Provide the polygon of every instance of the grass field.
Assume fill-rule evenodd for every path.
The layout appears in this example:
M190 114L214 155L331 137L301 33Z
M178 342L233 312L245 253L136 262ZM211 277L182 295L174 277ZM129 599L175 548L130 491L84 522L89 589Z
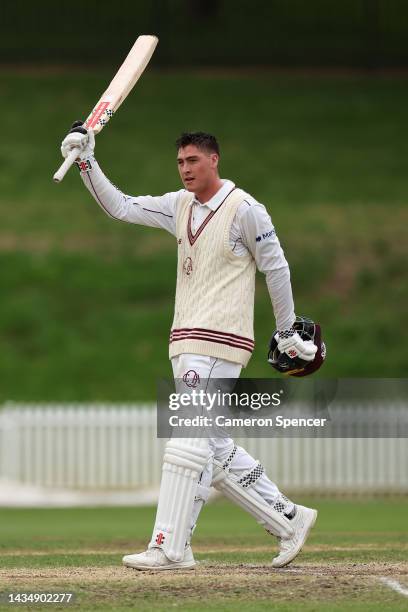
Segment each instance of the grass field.
M97 156L109 177L127 193L160 193L180 188L174 160L174 138L184 129L205 129L218 134L222 148L221 173L254 194L270 211L290 264L297 312L321 321L329 353L323 372L329 376L405 376L407 328L397 323L404 320L407 300L405 231L408 220L408 128L406 120L408 81L403 77L351 75L328 77L221 71L217 74L184 72L147 73L97 143ZM0 400L133 400L154 399L156 377L171 374L167 358L167 338L172 316L175 280L175 250L173 238L163 232L116 223L103 214L84 189L74 168L59 187L50 180L60 161L58 144L72 120L85 115L111 74L102 71L0 72L2 113L0 231L1 336L0 367L2 380ZM244 375L266 377L272 372L265 359L266 346L275 324L262 275L258 279L255 327L257 349Z
M138 572L121 566L122 554L143 549L150 534L154 513L154 508L40 509L0 509L1 591L75 592L77 598L73 606L86 610L237 610L249 611L268 610L302 610L319 612L325 610L355 610L374 611L407 609L407 598L389 587L382 579L395 580L404 588L408 590L408 538L406 526L408 503L406 499L338 500L306 500L300 501L314 505L319 511L319 520L302 554L286 569L274 570L269 566L275 550L274 539L269 536L249 517L239 509L220 500L204 508L194 539L195 556L201 562L196 570L181 573L173 572L164 574Z

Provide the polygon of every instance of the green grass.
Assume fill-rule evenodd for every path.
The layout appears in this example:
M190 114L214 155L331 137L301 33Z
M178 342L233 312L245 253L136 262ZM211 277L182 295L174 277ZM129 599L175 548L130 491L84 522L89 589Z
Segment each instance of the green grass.
M308 610L378 610L382 607L403 611L406 600L381 584L379 577L384 576L396 579L406 586L408 540L406 528L407 499L378 499L360 501L320 499L299 500L319 509L319 520L301 556L286 570L272 571L270 563L276 549L274 539L268 535L246 514L232 505L218 501L204 508L193 540L196 557L201 563L195 572L182 573L147 574L121 568L121 558L124 553L143 549L149 538L154 516L154 508L26 509L0 509L0 543L2 592L29 590L33 591L72 590L78 595L74 606L82 609L141 610L165 610L174 607L184 610L231 610L238 606L244 610L276 609L281 610L304 608Z
M396 323L403 320L408 294L405 280L406 258L408 128L405 117L408 100L408 83L402 78L355 76L328 78L274 75L267 72L253 75L166 73L147 73L106 131L98 139L96 152L109 177L127 193L162 193L179 188L173 142L181 130L204 129L217 133L222 144L222 173L255 195L270 211L291 267L296 310L322 322L329 355L323 371L328 376L406 376L406 328L399 326L399 341L395 342ZM0 308L2 386L0 400L117 400L154 399L156 378L170 373L166 347L174 300L175 240L164 232L114 222L103 214L84 189L74 168L59 187L50 179L60 160L58 145L71 121L84 116L111 75L104 72L0 73L3 135L0 145L1 176L0 283L3 290ZM275 323L262 275L258 279L255 326L257 347L245 375L265 377L272 374L265 360L266 346Z
M34 539L36 549L46 551L49 546L56 547L62 536L61 547L65 546L68 539L71 545L109 544L114 540L125 542L134 539L141 542L149 536L154 514L153 507L121 508L103 508L37 509L0 509L0 548L25 548L30 546ZM318 528L313 532L320 543L336 544L334 543L353 544L354 534L358 532L360 543L364 537L368 543L375 534L376 543L397 542L403 537L408 544L408 537L405 528L408 499L395 497L366 499L350 501L346 499L301 499L299 503L312 504L319 510ZM226 502L217 501L204 507L193 541L198 544L234 541L238 544L249 539L256 546L265 541L265 533L252 519L239 509Z

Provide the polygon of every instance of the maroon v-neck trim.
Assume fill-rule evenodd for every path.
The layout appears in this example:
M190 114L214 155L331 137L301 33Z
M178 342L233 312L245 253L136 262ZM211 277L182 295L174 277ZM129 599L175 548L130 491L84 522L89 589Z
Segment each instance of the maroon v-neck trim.
M192 213L192 204L190 207L189 215L187 225L187 231L189 242L192 247L193 245L206 226L223 204L229 196L236 188L235 186L227 195L224 199L215 210L208 214L207 216L198 228L195 234L193 235L191 227Z

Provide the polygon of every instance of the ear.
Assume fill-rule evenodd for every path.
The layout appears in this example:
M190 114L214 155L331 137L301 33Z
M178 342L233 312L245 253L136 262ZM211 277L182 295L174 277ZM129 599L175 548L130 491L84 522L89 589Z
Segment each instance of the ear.
M217 153L212 153L210 157L211 161L211 167L213 168L217 168L218 166L219 161L219 157Z

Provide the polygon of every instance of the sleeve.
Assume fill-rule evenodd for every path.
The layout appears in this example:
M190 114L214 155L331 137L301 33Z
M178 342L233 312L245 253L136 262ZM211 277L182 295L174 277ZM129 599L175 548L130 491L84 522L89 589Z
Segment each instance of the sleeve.
M254 201L249 200L243 203L247 205L239 219L239 223L243 242L254 258L258 269L266 275L266 281L278 330L285 330L291 327L295 319L294 304L290 276L289 266L285 257L270 216L264 206Z
M95 159L89 159L81 173L83 183L101 208L107 215L119 221L164 229L174 235L176 234L176 217L175 213L178 197L183 191L167 193L161 196L135 196L125 195L106 177Z
M294 304L290 278L290 273L288 266L277 270L271 270L266 272L266 281L273 308L277 328L280 332L291 328L296 318L294 308Z

